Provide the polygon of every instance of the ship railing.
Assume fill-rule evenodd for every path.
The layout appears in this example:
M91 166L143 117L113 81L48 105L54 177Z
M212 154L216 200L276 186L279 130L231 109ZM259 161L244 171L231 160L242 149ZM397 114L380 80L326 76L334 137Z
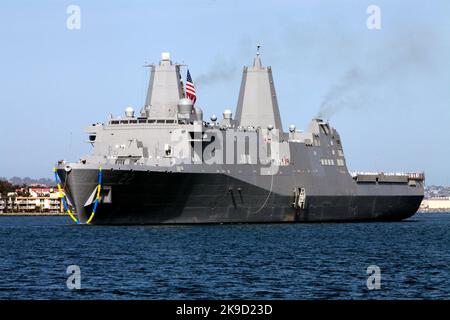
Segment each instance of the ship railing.
M354 178L358 176L362 176L369 175L373 176L373 175L377 176L381 175L388 176L408 177L409 180L415 180L422 181L426 178L424 172L413 172L415 173L407 172L377 172L357 171L353 171L351 172L350 173L353 178Z

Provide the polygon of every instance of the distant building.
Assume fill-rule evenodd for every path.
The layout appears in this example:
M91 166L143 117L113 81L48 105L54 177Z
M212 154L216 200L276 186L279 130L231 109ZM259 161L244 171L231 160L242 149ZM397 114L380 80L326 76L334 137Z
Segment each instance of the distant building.
M0 213L7 213L5 212L14 213L63 213L63 208L62 203L58 192L52 188L46 188L39 187L35 188L30 188L26 190L16 190L19 192L8 193L6 197L0 197ZM30 196L17 195L27 193Z
M433 197L435 198L424 199L422 202L419 210L423 212L450 212L450 197Z
M426 199L430 198L449 197L450 197L450 186L442 186L430 185L432 186L427 186L424 191L425 191L425 197Z
M53 193L56 191L52 188L39 186L33 186L28 189L30 196L35 197L48 197Z
M6 202L3 198L1 194L0 197L0 213L3 213L6 209Z
M14 200L13 204L15 212L37 212L58 213L62 212L61 203L59 197L47 196L49 197L18 197Z

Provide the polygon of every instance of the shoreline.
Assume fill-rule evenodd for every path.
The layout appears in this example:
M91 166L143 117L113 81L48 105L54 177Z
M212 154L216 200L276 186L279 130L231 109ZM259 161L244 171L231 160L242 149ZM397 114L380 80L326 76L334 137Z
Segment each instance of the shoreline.
M431 213L435 214L434 213L446 214L450 214L450 211L447 209L443 210L427 211L419 211L416 213L421 213L426 214Z
M69 214L65 213L55 213L37 212L17 212L11 213L7 212L9 213L0 213L0 217L4 217L11 216L9 217L18 216L60 216L66 216Z

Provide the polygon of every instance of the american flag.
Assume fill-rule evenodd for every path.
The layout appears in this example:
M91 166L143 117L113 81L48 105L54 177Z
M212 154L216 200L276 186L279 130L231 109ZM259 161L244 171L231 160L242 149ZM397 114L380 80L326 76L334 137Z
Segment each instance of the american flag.
M187 70L186 85L186 98L188 98L192 100L195 105L196 98L196 94L195 87L190 74L189 69Z

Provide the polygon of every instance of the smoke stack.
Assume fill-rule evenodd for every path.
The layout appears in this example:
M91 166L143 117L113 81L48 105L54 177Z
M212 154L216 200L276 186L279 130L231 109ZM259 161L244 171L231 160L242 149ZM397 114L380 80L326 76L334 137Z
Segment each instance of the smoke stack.
M265 128L272 124L277 129L282 130L281 120L273 81L272 72L270 67L263 67L260 58L259 45L254 59L252 67L244 67L235 120L237 125L245 127L249 126Z

